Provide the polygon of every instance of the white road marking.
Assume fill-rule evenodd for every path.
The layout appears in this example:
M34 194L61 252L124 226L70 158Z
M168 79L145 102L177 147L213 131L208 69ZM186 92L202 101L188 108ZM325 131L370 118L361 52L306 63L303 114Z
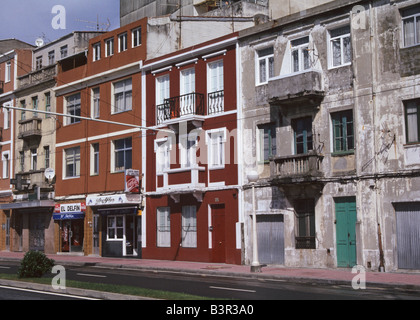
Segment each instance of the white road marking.
M210 286L209 288L214 289L225 290L236 291L247 292L254 293L257 291L253 290L241 289L235 288L219 287L214 286Z
M99 299L86 297L78 296L67 294L58 293L42 291L30 289L19 288L15 287L3 286L0 285L0 288L22 291L36 293L48 295L60 296L88 300L101 300Z
M78 273L76 274L80 276L95 277L101 278L105 278L108 276L102 275L88 274L82 273Z
M11 267L1 266L0 265L0 269L11 269Z

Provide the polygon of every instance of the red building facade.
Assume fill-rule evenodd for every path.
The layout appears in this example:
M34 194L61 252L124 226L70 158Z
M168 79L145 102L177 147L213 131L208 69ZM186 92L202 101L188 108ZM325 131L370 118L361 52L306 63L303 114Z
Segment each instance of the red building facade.
M144 160L146 206L142 221L147 225L143 246L143 258L216 262L241 264L241 225L239 221L238 186L238 168L236 157L237 102L236 97L236 33L146 62L143 67L143 76L145 77L147 94L144 100L144 107L147 126L162 130L146 135L146 156Z
M141 91L142 83L141 70L142 62L146 57L146 41L147 19L143 19L90 40L88 54L83 53L69 57L61 61L58 79L58 86L55 90L57 97L57 112L69 115L57 117L56 148L56 191L57 209L55 217L59 232L56 237L56 244L59 252L82 253L86 255L119 256L141 256L141 218L138 214L141 205L140 190L133 191L126 188L126 175L129 168L133 174L142 172L141 153ZM62 208L85 208L85 210L75 210L70 216L59 210Z

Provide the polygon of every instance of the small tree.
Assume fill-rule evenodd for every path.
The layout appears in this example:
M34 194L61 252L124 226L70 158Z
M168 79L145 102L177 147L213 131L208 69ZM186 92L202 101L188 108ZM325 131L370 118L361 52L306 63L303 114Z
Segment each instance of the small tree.
M55 264L54 260L48 258L43 252L35 251L28 251L25 255L21 263L18 273L19 278L42 277L46 273L51 272L52 268Z

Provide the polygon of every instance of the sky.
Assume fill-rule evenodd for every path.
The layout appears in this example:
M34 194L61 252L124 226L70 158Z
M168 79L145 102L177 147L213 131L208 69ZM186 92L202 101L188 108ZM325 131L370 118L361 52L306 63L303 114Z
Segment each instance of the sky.
M108 23L108 18L111 25L108 30L112 30L120 27L119 14L119 0L0 0L1 5L0 14L0 39L14 38L28 43L34 45L37 38L43 38L45 43L55 40L74 31L94 31L97 29L96 22ZM53 8L57 5L61 7L53 13ZM106 30L107 26L100 25L100 28Z

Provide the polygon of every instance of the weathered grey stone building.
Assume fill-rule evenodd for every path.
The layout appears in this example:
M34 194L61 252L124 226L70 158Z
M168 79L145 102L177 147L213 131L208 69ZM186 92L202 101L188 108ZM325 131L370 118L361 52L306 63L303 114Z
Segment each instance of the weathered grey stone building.
M420 14L420 2L411 0L359 1L336 0L240 32L239 39L240 60L238 105L242 107L238 117L241 121L240 144L243 192L241 196L245 243L244 262L251 263L253 249L251 225L252 199L247 173L254 169L258 171L259 179L256 185L256 207L259 262L263 264L282 264L286 266L334 268L360 265L370 270L420 269Z

